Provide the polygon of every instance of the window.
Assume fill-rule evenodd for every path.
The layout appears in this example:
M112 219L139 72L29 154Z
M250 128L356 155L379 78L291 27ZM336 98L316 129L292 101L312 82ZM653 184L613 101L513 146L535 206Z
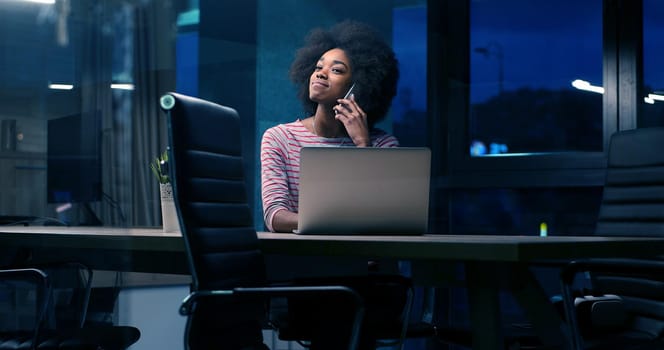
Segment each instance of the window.
M661 39L664 35L664 23L662 19L664 15L664 3L656 0L644 0L643 7L643 57L644 95L643 103L642 116L639 127L658 126L664 126L664 70L661 69L662 60L664 59L664 51L662 50Z
M580 2L572 0L552 2L535 2L512 0L495 1L470 1L470 110L468 136L468 148L471 155L476 157L487 156L577 151L602 151L603 140L602 111L602 1L598 0Z
M602 191L601 187L575 188L563 188L550 189L515 189L511 188L481 189L454 191L451 195L452 199L450 223L454 234L526 235L540 236L551 235L589 235L593 234Z

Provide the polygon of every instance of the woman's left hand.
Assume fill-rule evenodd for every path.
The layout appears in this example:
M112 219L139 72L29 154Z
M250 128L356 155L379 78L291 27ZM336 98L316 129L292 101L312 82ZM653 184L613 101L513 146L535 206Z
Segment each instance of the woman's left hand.
M338 104L333 107L335 114L335 119L343 123L348 135L357 147L367 147L371 146L368 123L367 119L367 115L360 107L355 100L354 94L346 99L338 99Z

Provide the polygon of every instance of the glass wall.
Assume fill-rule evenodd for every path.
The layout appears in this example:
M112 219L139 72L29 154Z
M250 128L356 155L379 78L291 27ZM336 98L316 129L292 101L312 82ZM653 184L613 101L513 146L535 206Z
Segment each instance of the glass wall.
M427 6L425 0L391 1L381 3L348 1L348 6L320 1L301 3L262 0L240 2L172 0L125 1L59 0L36 2L24 0L10 0L0 3L0 38L0 113L1 133L0 215L3 223L25 220L35 223L119 226L159 226L161 222L158 183L150 170L150 163L166 148L165 121L157 103L160 95L171 90L192 95L236 108L241 115L249 185L258 227L262 228L258 155L260 137L267 127L305 117L288 76L290 62L307 32L315 27L326 27L347 18L363 21L375 26L393 46L400 63L401 79L391 112L380 127L398 136L403 145L424 145L426 138L426 81ZM294 18L284 26L283 18Z
M376 27L392 45L399 59L401 74L397 95L387 119L379 126L396 135L404 146L429 146L433 149L432 218L436 232L482 230L464 216L497 201L516 221L515 230L530 230L532 223L521 213L532 207L506 204L546 201L563 205L581 200L567 200L571 188L582 188L590 203L595 203L602 179L601 164L607 133L616 129L617 107L631 104L617 93L616 76L626 83L637 78L619 72L616 64L615 39L606 35L617 31L620 13L616 2L597 0L580 2L569 0L552 4L513 0L428 2L424 0L305 2L254 0L239 2L208 0L56 0L50 1L7 0L0 2L0 153L0 217L5 222L18 219L53 224L158 227L161 223L158 183L148 164L166 148L164 116L156 101L166 91L178 91L237 108L242 118L247 177L258 229L263 227L260 202L258 153L261 134L271 126L305 117L287 73L295 52L309 30L349 18L364 21ZM664 87L658 63L661 58L658 42L663 30L660 1L643 0L643 55L644 97L639 126L662 125L662 104L657 97ZM537 179L536 187L561 188L523 201ZM592 164L578 155L585 152L595 155ZM588 221L596 208L586 207Z
M454 191L451 195L450 226L455 228L455 234L521 235L538 236L592 235L594 231L594 225L598 212L602 190L601 187L575 188L529 188L525 189L513 188L495 188Z
M603 89L602 66L602 0L580 2L572 0L536 3L513 0L496 1L470 1L470 84L469 147L471 156L578 151L602 151L602 93Z

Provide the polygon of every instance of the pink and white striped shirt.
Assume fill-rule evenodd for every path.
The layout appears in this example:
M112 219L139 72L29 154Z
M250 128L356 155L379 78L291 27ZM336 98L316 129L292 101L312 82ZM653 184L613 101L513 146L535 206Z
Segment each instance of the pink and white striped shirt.
M294 122L277 125L265 131L262 138L260 160L261 158L262 198L264 219L268 230L273 231L272 221L275 213L281 210L287 210L293 212L298 212L299 195L300 149L307 146L326 147L355 147L350 137L326 138L315 135L306 128L299 119ZM372 147L398 147L398 139L382 130L374 128L370 134Z

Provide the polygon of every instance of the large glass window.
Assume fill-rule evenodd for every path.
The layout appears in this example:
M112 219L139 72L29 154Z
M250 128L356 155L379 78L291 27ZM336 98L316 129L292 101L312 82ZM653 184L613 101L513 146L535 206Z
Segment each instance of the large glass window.
M593 235L602 190L600 186L587 188L525 189L516 189L512 188L461 190L452 192L450 219L454 234L528 235L534 236L559 235Z
M603 130L602 123L602 0L578 1L535 2L516 0L470 1L470 107L468 143L471 156L576 151L602 151Z
M427 9L423 1L421 5L414 3L408 6L395 7L393 13L394 19L392 33L393 40L392 44L399 61L400 77L397 96L393 102L391 113L394 133L398 138L402 146L425 146L427 125L426 120L427 92L427 72L426 68L427 60Z

